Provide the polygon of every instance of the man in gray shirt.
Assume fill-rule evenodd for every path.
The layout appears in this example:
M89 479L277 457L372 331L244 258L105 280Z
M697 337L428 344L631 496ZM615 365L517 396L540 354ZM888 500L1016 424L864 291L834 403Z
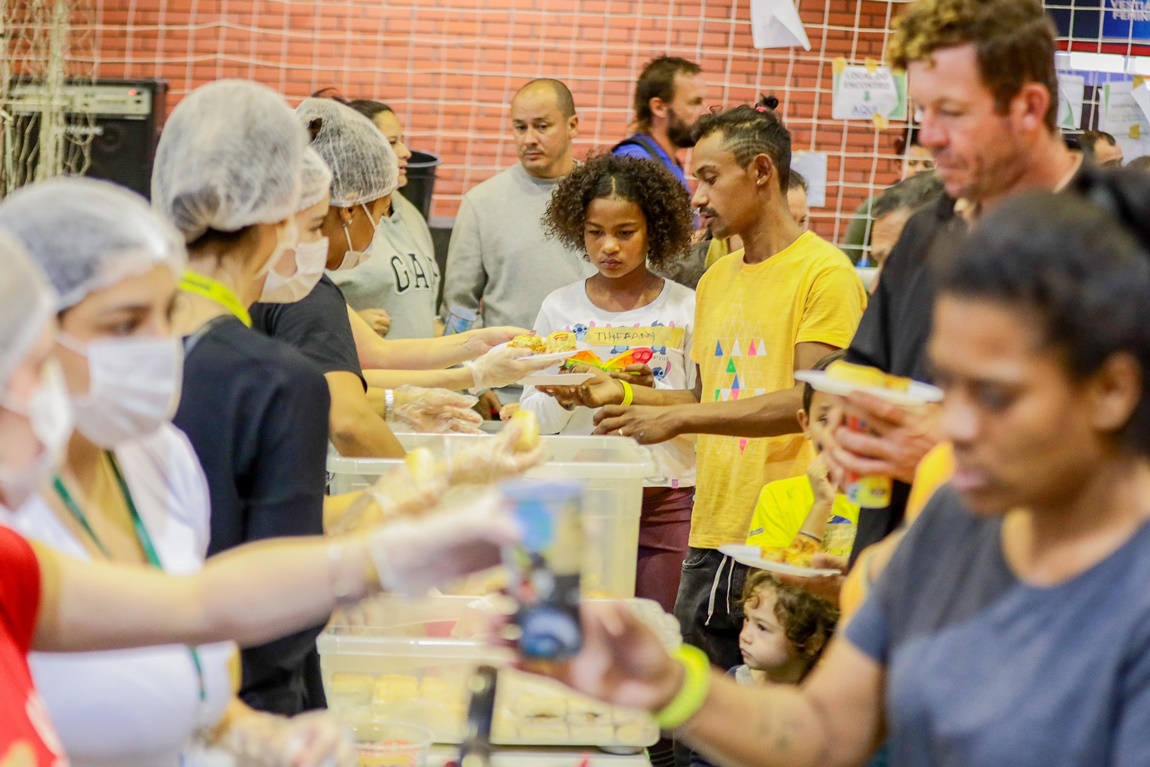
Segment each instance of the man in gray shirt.
M571 91L558 80L540 79L528 83L516 93L511 105L511 117L519 163L475 187L463 197L451 238L446 268L444 301L449 327L460 318L478 317L485 326L511 325L532 328L543 300L554 290L591 275L596 270L578 253L545 236L541 220L555 187L575 166L572 143L579 129ZM501 400L518 399L518 392L506 390Z

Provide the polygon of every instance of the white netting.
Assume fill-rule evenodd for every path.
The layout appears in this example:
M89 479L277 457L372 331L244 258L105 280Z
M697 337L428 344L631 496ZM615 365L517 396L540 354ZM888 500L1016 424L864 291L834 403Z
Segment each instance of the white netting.
M184 2L136 1L104 5L97 10L98 70L100 77L164 77L170 80L172 103L202 82L221 77L250 77L279 90L294 101L330 85L346 97L382 99L394 107L405 126L411 147L442 157L433 215L452 216L464 191L516 161L508 117L508 103L516 88L535 76L557 77L573 88L582 124L577 153L607 148L627 135L634 78L647 60L661 54L685 56L703 65L710 87L709 102L730 106L753 101L761 92L776 92L798 149L828 152L827 206L813 211L814 228L830 237L842 236L845 220L872 190L897 180L898 164L893 148L899 125L878 133L869 121L841 123L830 120L831 62L840 56L856 63L881 57L891 17L902 5L884 0L801 0L799 6L813 49L756 50L752 47L749 0L402 0L323 0Z
M265 0L129 0L98 5L95 28L98 72L103 77L164 77L171 81L173 103L195 86L220 77L250 77L279 90L294 101L330 85L346 97L381 99L394 107L405 126L411 147L442 157L433 215L452 216L463 193L516 160L508 119L509 97L528 79L545 76L561 79L573 89L582 122L578 153L607 148L627 135L634 78L647 60L661 54L684 56L704 66L712 104L731 106L752 101L761 93L776 92L797 150L827 153L826 206L812 210L812 227L838 242L861 201L899 178L900 164L895 149L906 123L894 123L881 131L868 121L832 120L833 61L840 58L853 65L881 59L892 21L906 5L905 0L797 0L812 47L758 51L752 47L750 0ZM1050 5L1095 4L1104 0L1051 0Z
M0 0L0 117L0 141L2 145L0 168L0 191L5 193L30 181L65 174L82 173L88 166L93 135L94 115L78 114L67 86L92 82L96 47L91 6L89 0Z

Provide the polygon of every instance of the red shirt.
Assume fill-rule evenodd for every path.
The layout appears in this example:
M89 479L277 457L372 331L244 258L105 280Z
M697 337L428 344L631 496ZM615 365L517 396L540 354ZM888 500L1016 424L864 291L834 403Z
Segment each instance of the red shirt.
M65 767L67 763L49 719L46 708L36 692L27 660L36 624L40 598L40 571L38 561L30 544L17 534L0 526L0 767Z

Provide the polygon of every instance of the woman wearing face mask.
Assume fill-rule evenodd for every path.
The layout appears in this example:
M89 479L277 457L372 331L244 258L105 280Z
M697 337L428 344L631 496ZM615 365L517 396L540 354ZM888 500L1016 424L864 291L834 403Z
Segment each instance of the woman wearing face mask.
M388 391L403 385L475 390L512 383L549 364L523 358L524 350L498 346L527 330L512 327L486 328L445 338L383 340L348 306L336 284L325 277L308 298L294 305L258 307L253 314L258 328L295 346L323 367L332 392L332 441L343 455L384 455L378 441L373 449L367 430L378 424L365 414L364 379L375 389L370 396L377 412L387 413ZM313 136L311 144L332 170L330 205L321 230L328 241L328 268L338 274L357 267L370 256L380 219L388 213L399 176L397 157L385 138L366 118L334 99L308 98L297 107L297 117ZM467 361L464 367L448 370L443 368Z
M15 513L0 512L0 521L69 556L153 566L175 575L199 571L209 542L208 489L191 444L167 421L178 399L183 354L180 343L171 333L169 312L184 261L184 246L143 200L110 184L70 178L24 188L0 204L0 225L16 236L52 280L60 326L56 350L72 401L76 427L52 484ZM69 655L36 654L32 660L34 677L73 765L157 766L181 764L198 730L217 729L219 742L257 741L271 754L293 738L330 740L339 727L323 713L290 720L257 715L232 696L228 666L237 649L227 643L190 649L182 647ZM103 706L118 713L115 718L96 715Z
M328 239L323 232L329 213L330 192L333 174L321 156L310 145L305 152L302 173L301 195L295 219L300 238L294 250L294 260L286 265L295 273L284 279L276 268L270 272L264 291L264 301L277 300L281 297L306 304L298 311L281 314L275 328L286 328L292 318L311 316L319 327L324 323L324 312L312 312L312 303L322 300L318 294L314 299L309 295L323 277L328 257ZM444 389L408 387L391 392L391 407L385 403L381 413L367 412L366 417L368 424L384 415L404 427L420 431L476 433L482 420L472 408L477 402L476 398ZM254 308L257 319L276 316L278 307L258 305ZM349 382L352 392L350 403L361 402L361 379L353 379ZM333 399L341 383L337 370L327 375ZM340 412L342 422L360 424L364 422L352 413ZM315 350L320 358L329 352L330 344L320 342ZM339 317L342 304L337 302L331 308ZM268 289L273 282L282 282L283 287ZM334 430L337 407L333 406L332 425ZM302 348L305 352L311 347L305 342ZM322 341L326 334L315 333Z
M297 351L252 329L249 308L269 286L268 274L297 239L295 221L306 136L282 97L259 85L240 81L221 81L200 88L182 101L170 115L157 149L152 185L153 206L182 234L188 249L188 265L174 305L173 322L176 333L184 338L183 395L173 421L189 437L207 478L212 511L209 557L248 541L271 537L322 534L329 397L322 373ZM241 698L256 709L291 715L324 703L306 671L314 661L317 627L267 646L243 650Z
M294 303L259 303L251 309L254 328L299 350L321 369L328 385L331 401L329 430L332 443L341 455L352 457L401 457L404 452L382 416L373 409L369 402L342 291L324 274L309 292ZM370 243L378 214L375 209L386 207L390 193L389 178L384 171L388 159L380 152L363 151L347 157L349 167L332 165L330 152L318 151L319 155L332 170L355 174L358 183L335 201L347 207L323 206L320 229L326 249L325 266L333 268L353 268L366 253L351 249L352 237ZM359 143L346 139L355 126L344 128L329 120L329 125L313 129L313 150L330 143L360 147ZM309 193L309 209L299 213L319 220L322 199ZM349 247L333 260L333 243L345 242ZM305 250L319 254L319 248L313 241L305 244Z
M213 559L201 570L187 558L172 565L183 577L171 577L152 567L114 565L71 524L72 516L54 516L57 539L78 554L74 558L0 528L0 763L48 767L63 764L63 749L34 685L27 658L29 650L72 653L180 643L131 654L158 663L167 657L172 664L152 680L158 690L144 692L164 709L138 721L113 699L142 682L125 654L106 694L92 699L79 724L95 739L128 735L155 746L151 725L172 734L174 723L156 720L180 709L169 697L185 697L197 688L191 647L199 648L208 700L181 708L182 725L191 734L190 717L219 707L219 667L210 644L230 640L246 645L258 644L322 620L338 605L352 603L383 588L411 594L498 562L498 546L514 539L518 532L490 494L475 505L340 538L269 541ZM72 304L62 317L71 330L65 343L82 341L84 362L73 360L73 373L88 373L92 400L116 387L100 386L114 366L91 360L112 359L128 344L153 343L149 329L165 323L163 304L152 295L166 281L169 301L174 282L170 264L155 259L155 249L172 245L154 228L134 243L141 249L91 271L70 272L62 282L92 287L58 300L20 246L5 233L0 237L0 418L0 513L19 522L24 513L48 514L25 502L53 474L58 456L81 445L68 443L72 425L68 391L54 354L56 307ZM350 744L332 729L317 728L263 734L260 727L240 724L213 732L209 716L203 737L223 737L242 765L354 765ZM166 469L145 465L156 448L171 450L163 459L181 461L178 436L168 430L114 449L134 499L192 502L188 488L148 483ZM88 523L109 549L123 547L140 562L148 560L144 538L123 531L137 519L113 495L101 496L108 525ZM180 542L192 546L195 526L182 509L163 507L167 517L142 509L138 518L160 555L171 553ZM54 193L34 207L44 213L58 206L54 238L65 251L78 246L71 197ZM103 442L109 435L103 420L81 414L80 421ZM113 236L83 246L132 247L132 238ZM69 698L92 695L78 676L66 691ZM110 420L142 430L147 419L137 415ZM8 215L23 196L20 192L0 206ZM131 758L108 755L107 764L132 764ZM92 662L90 657L76 657L77 666ZM174 675L176 658L185 667Z
M419 209L400 194L392 194L390 212L380 220L380 230L373 243L373 258L360 268L349 272L337 272L332 277L343 291L349 303L380 335L391 339L426 338L440 335L442 331L437 325L437 309L441 277L429 228ZM398 159L399 189L407 184L406 167L412 155L405 142L402 126L393 110L384 103L368 100L353 100L348 105L369 119L388 141Z

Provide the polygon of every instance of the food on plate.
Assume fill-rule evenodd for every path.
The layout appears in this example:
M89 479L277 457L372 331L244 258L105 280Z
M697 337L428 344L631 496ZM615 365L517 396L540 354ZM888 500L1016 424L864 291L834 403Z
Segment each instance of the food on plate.
M576 349L576 338L573 332L557 331L544 338L537 335L519 335L513 338L509 345L513 348L521 348L530 350L534 354L548 354L572 351Z
M812 560L814 555L819 552L819 543L813 539L799 534L788 548L781 548L762 547L761 556L764 561L772 562L806 568L812 567Z
M868 387L904 392L908 392L912 379L888 374L874 367L854 364L840 360L831 364L826 371L827 378L845 383Z
M546 353L558 353L576 350L576 337L574 333L563 331L557 331L547 336L545 343Z
M534 449L539 442L540 434L540 428L536 415L532 410L520 409L513 414L509 422L520 427L521 433L515 448L516 452L528 452Z
M513 348L520 348L527 349L536 354L540 354L546 351L546 340L536 335L518 335L513 338L509 345Z

